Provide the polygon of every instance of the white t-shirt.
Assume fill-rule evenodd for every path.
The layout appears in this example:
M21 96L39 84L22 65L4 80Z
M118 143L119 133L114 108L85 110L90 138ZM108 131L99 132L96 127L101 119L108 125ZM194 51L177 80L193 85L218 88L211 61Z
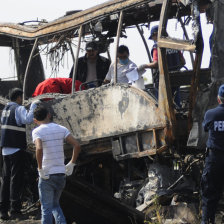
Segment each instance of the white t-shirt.
M33 143L37 138L41 139L42 143L43 150L42 169L48 174L65 173L64 154L63 143L64 145L64 140L70 133L68 129L60 125L53 123L49 123L47 124L42 124L38 127L33 130L32 133Z
M128 83L129 81L126 75L126 73L130 72L131 71L136 68L137 68L136 64L134 63L129 59L128 63L124 65L119 63L118 61L117 66L117 82L120 83ZM112 63L110 66L109 70L105 78L105 79L111 81L109 82L113 82L114 75L114 71L115 63Z

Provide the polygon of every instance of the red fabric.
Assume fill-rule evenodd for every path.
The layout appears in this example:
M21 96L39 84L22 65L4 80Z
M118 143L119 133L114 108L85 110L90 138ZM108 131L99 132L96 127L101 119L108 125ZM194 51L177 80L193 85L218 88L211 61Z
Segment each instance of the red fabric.
M45 93L56 93L69 94L71 93L72 85L72 79L70 78L49 78L44 81L38 84L32 96L34 97ZM75 85L75 91L79 91L79 88L82 83L78 80L76 80Z
M158 61L158 52L157 48L154 48L153 51L153 62Z

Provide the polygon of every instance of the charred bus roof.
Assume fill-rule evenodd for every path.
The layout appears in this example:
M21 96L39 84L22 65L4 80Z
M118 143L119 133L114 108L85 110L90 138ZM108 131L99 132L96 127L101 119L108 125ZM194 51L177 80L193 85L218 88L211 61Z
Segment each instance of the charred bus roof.
M75 37L79 35L77 31L80 25L84 25L96 21L101 21L103 29L107 34L110 37L116 36L116 30L118 19L115 14L124 10L124 16L123 20L125 27L132 26L138 24L144 23L148 23L159 20L162 3L164 1L158 0L153 1L151 0L129 0L125 1L121 0L112 0L114 1L109 1L86 10L74 13L60 18L48 23L41 22L37 25L27 25L23 23L18 24L6 23L0 24L0 46L12 46L11 37L28 40L35 40L37 37L44 45L50 41L56 40L63 35L67 37ZM179 17L183 16L190 15L190 7L186 7L181 3L176 1L172 1L172 8L169 14L169 18ZM115 15L114 17L110 15ZM52 39L53 35L55 37Z

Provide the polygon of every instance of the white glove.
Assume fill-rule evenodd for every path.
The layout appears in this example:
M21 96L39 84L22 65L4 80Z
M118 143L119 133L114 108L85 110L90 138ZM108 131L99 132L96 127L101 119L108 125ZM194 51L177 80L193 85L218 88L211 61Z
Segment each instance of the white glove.
M46 180L47 179L49 179L49 175L44 173L46 172L42 169L38 169L38 171L39 177Z
M76 164L71 162L71 161L65 166L66 170L65 172L66 176L68 176L72 175L74 167Z

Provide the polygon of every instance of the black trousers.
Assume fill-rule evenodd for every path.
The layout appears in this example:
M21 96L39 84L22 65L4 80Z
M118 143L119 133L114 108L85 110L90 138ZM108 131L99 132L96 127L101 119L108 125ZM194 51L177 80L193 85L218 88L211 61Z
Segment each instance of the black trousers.
M206 157L205 161L205 165L202 176L201 181L201 188L202 210L202 220L201 224L205 224L209 223L214 224L215 222L215 215L219 200L221 198L223 189L224 181L224 176L223 172L224 168L224 152L215 150L209 150L208 154Z
M4 156L3 157L2 176L0 190L0 211L2 212L6 212L10 211L15 212L20 211L21 207L21 192L23 185L24 164L23 155L23 150L19 150L19 151L13 154Z

